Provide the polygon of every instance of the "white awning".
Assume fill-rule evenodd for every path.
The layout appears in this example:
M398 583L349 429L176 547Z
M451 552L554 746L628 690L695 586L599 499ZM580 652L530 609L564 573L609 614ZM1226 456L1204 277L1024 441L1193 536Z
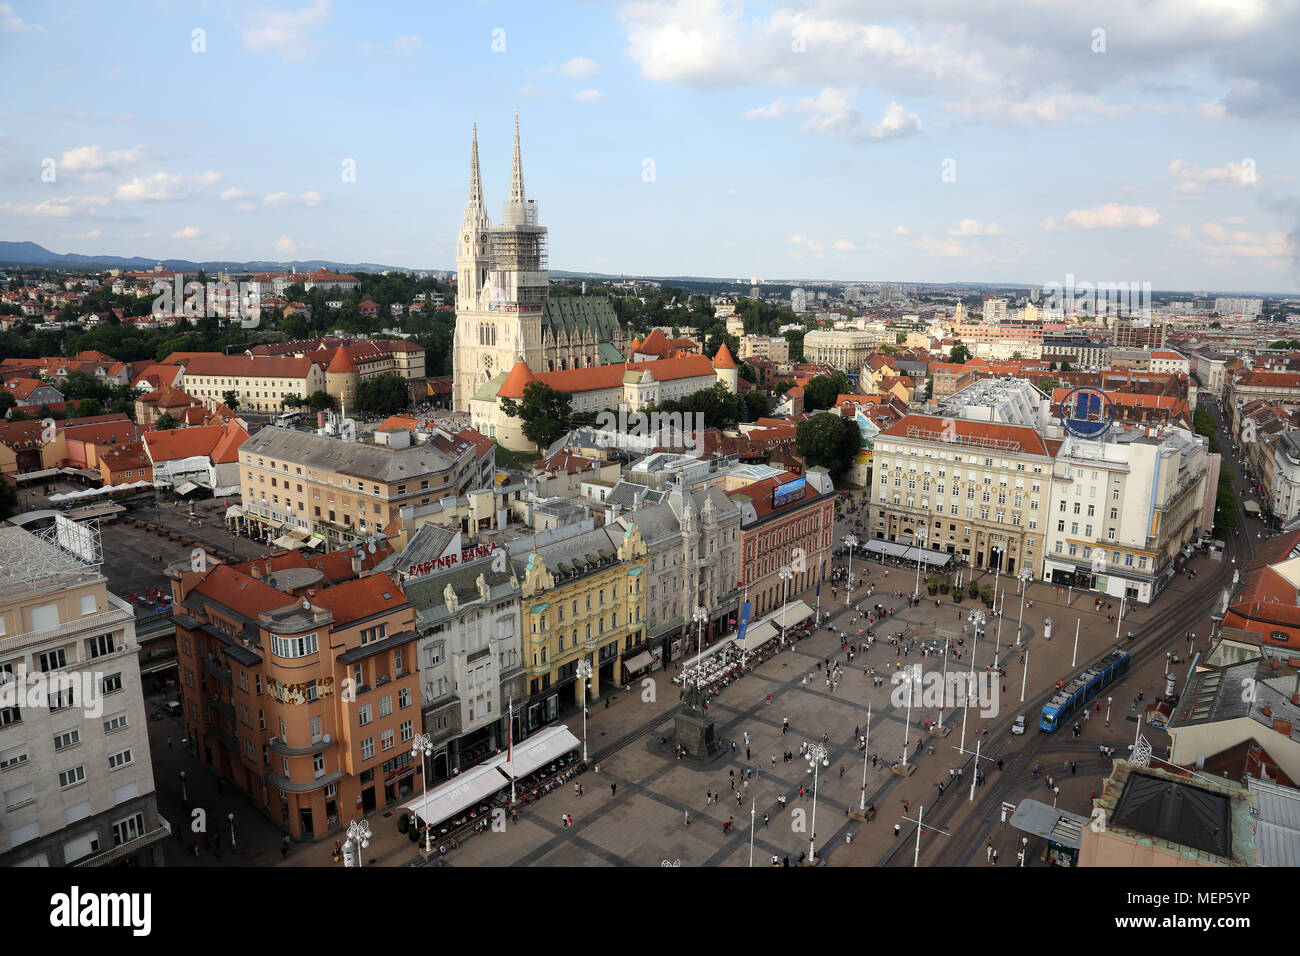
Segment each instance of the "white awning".
M1260 506L1258 502L1252 500L1248 500L1243 503L1244 510L1249 514L1260 514Z
M186 481L186 482L175 488L175 494L182 496L187 495L196 491L201 487L193 481Z
M778 632L770 620L766 620L757 624L747 627L744 642L738 642L743 651L752 651L778 636Z
M653 663L653 657L648 651L644 651L624 662L624 669L625 673L635 673L648 667Z
M306 546L306 542L286 534L280 536L270 543L275 547L282 548L286 550L294 550L302 548Z
M243 517L245 514L244 509L239 505L233 505L228 507L224 519L229 520L236 517Z
M502 772L517 779L522 777L546 765L569 752L581 747L581 741L572 734L566 726L559 726L545 729L525 740L513 746L510 761L501 761L500 766Z
M783 629L796 625L813 616L813 610L804 601L799 600L773 615L768 619Z
M404 805L404 809L416 814L426 824L437 825L482 802L508 785L509 781L502 775L497 761L472 768L454 777L451 781Z

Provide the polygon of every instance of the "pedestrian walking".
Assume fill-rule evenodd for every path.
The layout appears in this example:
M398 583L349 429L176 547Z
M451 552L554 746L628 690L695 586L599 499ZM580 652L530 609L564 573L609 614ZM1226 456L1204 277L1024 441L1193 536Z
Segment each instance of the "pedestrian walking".
M684 825L689 826L691 822L691 818L688 810L684 810Z
M616 782L611 782L611 797L616 795L617 786Z
M286 834L281 841L281 848L282 858L287 858L287 854L290 846L290 837ZM197 855L197 843L196 846L196 857Z
M896 839L899 836L901 831L901 825L896 823L894 826L894 835Z

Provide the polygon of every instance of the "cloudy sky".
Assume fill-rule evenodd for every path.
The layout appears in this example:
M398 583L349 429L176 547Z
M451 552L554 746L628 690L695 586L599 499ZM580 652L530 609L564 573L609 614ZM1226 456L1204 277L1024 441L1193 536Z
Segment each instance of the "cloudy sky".
M57 252L202 258L365 261L450 269L466 192L471 122L478 118L485 194L495 218L508 189L513 110L520 110L527 187L550 231L552 268L647 274L920 281L1060 282L1076 280L1151 282L1156 289L1296 291L1300 280L1300 70L1295 69L1300 0L1093 0L1089 3L993 0L834 0L757 5L713 1L404 3L291 0L273 4L229 2L48 3L0 3L0 239L36 241Z

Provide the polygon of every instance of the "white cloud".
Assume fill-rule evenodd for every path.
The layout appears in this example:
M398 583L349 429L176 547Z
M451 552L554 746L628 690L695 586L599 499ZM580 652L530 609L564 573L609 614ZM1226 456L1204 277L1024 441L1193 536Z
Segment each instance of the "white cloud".
M801 250L815 254L820 259L828 248L833 251L853 251L856 247L852 241L845 239L838 239L828 244L823 241L816 240L802 234L793 234L787 237L787 244ZM802 257L802 253L796 253L792 250L797 259Z
M190 194L184 187L184 181L182 176L159 172L148 176L136 177L118 185L115 198L122 201L170 201L184 198Z
M171 238L190 239L196 239L202 236L201 230L197 226L189 225L171 234Z
M1003 231L995 221L984 225L974 219L962 219L957 227L949 228L948 236L962 236L973 237L1002 235Z
M296 253L297 249L297 245L295 241L287 235L282 235L276 243L275 248L277 253L289 255Z
M237 202L233 208L238 211L254 211L257 207L257 203L250 201L245 201L241 202Z
M13 7L8 4L0 3L0 32L17 34L26 33L43 33L44 29L38 25L27 23L17 15Z
M532 98L541 98L550 96L550 92L530 84L526 84L519 89L520 94Z
M79 174L82 179L87 181L102 178L110 174L120 174L128 168L148 159L155 152L151 146L139 145L132 148L106 151L100 145L87 145L73 148L64 152L56 165L64 171Z
M396 38L393 42L394 48L398 54L405 56L412 54L423 44L421 40L418 36L412 35L404 35Z
M910 234L909 230L904 226L900 224L895 227L894 231L896 235L906 236Z
M1160 220L1160 213L1155 208L1140 206L1128 206L1112 202L1098 205L1087 209L1076 209L1069 212L1061 219L1046 219L1043 225L1048 230L1122 228L1147 228L1156 226Z
M603 94L598 90L589 88L581 91L573 95L573 99L580 102L590 102L603 99Z
M99 238L102 236L102 230L98 229L93 229L83 233L66 236L64 238L85 240Z
M868 123L861 111L851 104L849 98L856 91L827 86L816 95L794 102L778 99L770 104L749 110L745 115L750 118L773 118L789 115L802 115L808 117L800 126L806 131L857 142L883 141L901 138L919 133L923 127L916 114L908 112L896 102L892 101L879 122Z
M987 91L973 94L962 100L945 102L945 108L960 117L1026 127L1043 124L1080 123L1084 124L1121 119L1130 113L1129 106L1109 106L1095 95L1040 91L1021 97Z
M1175 225L1170 228L1171 234L1177 238L1186 240L1192 238L1192 230L1190 226L1186 225Z
M311 50L310 31L323 25L330 17L331 0L312 0L307 6L288 11L272 10L253 11L247 16L253 25L244 30L243 39L245 47L256 52L272 52L285 61L299 61L305 59Z
M218 198L222 201L234 201L248 198L250 194L245 190L233 187L231 187L222 191Z
M263 200L264 206L273 207L295 205L300 205L312 207L323 204L327 199L324 195L314 190L311 190L299 195L292 195L286 192L279 192L267 195Z
M851 251L855 249L854 243L848 240L840 239L831 244L831 249L838 251Z
M44 200L40 203L30 204L0 203L0 210L28 218L69 218L79 216L96 215L99 209L112 201L106 196L68 196Z
M1198 170L1186 164L1182 158L1172 160L1167 169L1178 181L1174 188L1175 197L1181 199L1200 199L1206 194L1209 184L1240 187L1251 187L1256 184L1257 174L1252 161L1239 162L1233 161L1222 166Z
M925 251L944 257L952 258L965 256L965 252L960 242L954 239L938 239L923 235L916 241L916 246Z
M1286 235L1280 231L1258 234L1246 230L1228 227L1240 224L1241 219L1227 219L1204 223L1200 229L1204 238L1193 243L1196 249L1208 256L1219 258L1279 258L1293 255Z
M557 71L566 76L581 77L592 75L599 71L599 65L591 59L581 56L577 56L561 64Z

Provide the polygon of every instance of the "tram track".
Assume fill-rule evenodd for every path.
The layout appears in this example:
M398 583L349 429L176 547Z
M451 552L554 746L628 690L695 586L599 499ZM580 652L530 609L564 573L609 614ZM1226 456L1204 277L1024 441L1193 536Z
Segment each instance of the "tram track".
M985 796L977 797L975 811L967 822L992 820L994 812L1013 790L1019 790L1031 764L1059 751L1063 753L1072 748L1061 746L1060 731L1055 734L1039 733L1038 737L1013 751L1008 751L1014 741L1009 732L1009 718L989 731L989 747L981 747L981 757L1004 760L1004 769L987 778L990 782L982 788ZM1235 565L1230 562L1224 564L1196 590L1202 595L1198 600L1184 602L1180 611L1173 616L1153 616L1155 626L1148 624L1146 635L1136 634L1129 650L1131 657L1130 674L1159 656L1173 639L1189 631L1212 610ZM945 798L968 792L964 786L949 789L937 798L925 820L927 826L943 827L960 813L969 800ZM930 865L953 866L964 865L982 842L978 839L946 841ZM877 863L881 866L908 865L917 827L913 823ZM1025 702L1024 713L1036 714L1055 691L1053 686ZM1228 550L1244 562L1251 560L1246 555L1247 547L1235 536ZM962 761L963 772L974 772L972 755Z

